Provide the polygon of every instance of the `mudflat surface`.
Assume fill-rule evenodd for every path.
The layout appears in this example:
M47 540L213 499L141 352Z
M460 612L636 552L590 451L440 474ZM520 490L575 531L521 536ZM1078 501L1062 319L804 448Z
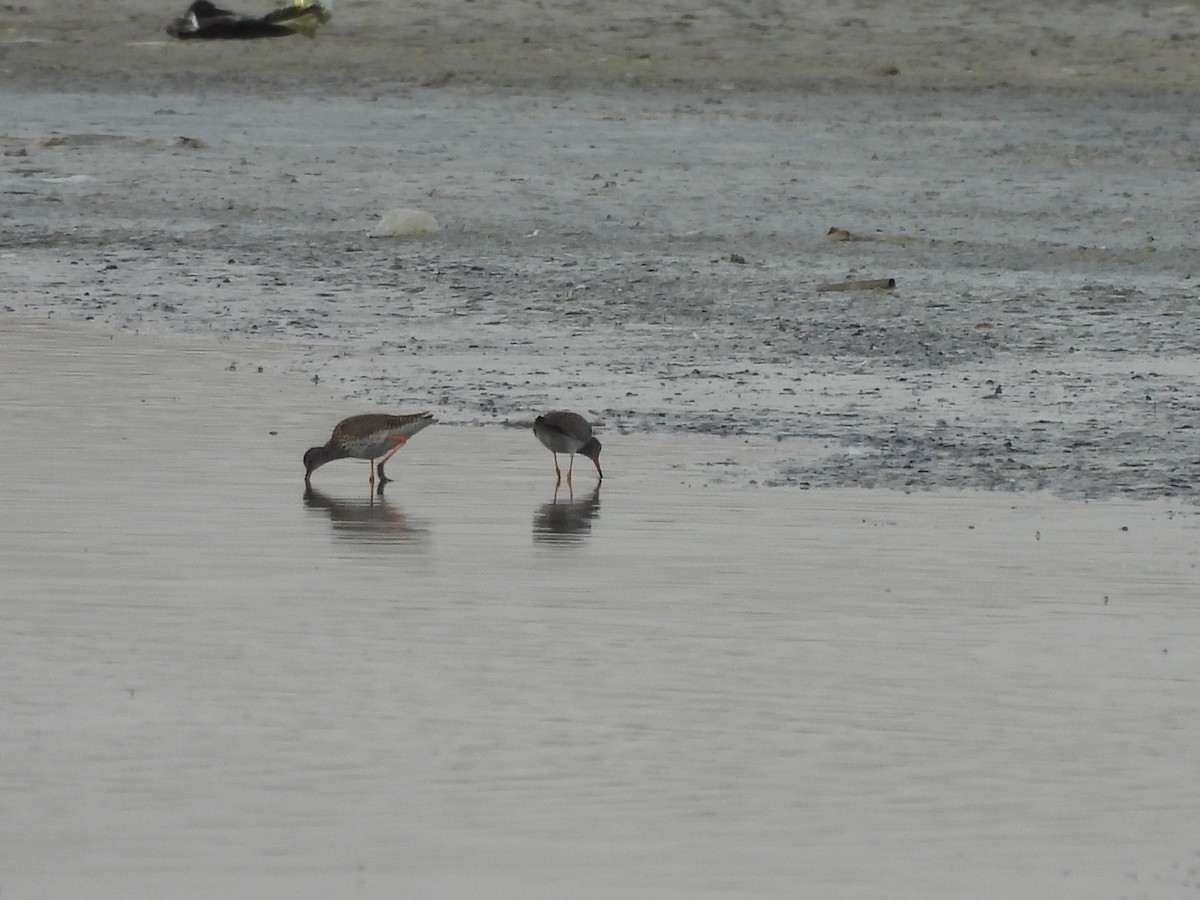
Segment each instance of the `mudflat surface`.
M547 93L413 89L400 96L358 97L10 92L3 189L9 202L0 250L7 313L91 319L107 327L210 336L253 365L255 342L268 339L291 347L289 372L378 407L435 406L446 421L476 424L522 421L546 407L579 408L614 432L714 433L778 438L776 464L730 475L769 484L1049 490L1070 496L1194 497L1200 382L1196 293L1194 125L1171 98L977 91L882 93L859 89L813 94ZM437 216L441 232L409 241L367 237L384 210L412 206ZM895 290L820 291L831 282L894 277Z
M333 19L311 43L298 39L242 43L168 42L163 28L188 5L149 0L44 0L6 5L0 65L13 83L151 89L259 89L307 93L391 92L406 84L503 86L530 89L612 86L636 90L681 87L806 90L829 87L1061 87L1090 90L1135 89L1147 94L1192 92L1200 62L1196 4L1100 2L963 2L956 0L831 0L819 4L765 0L735 2L588 3L559 0L502 0L498 2L335 0ZM242 13L261 14L274 6L269 0L218 4Z

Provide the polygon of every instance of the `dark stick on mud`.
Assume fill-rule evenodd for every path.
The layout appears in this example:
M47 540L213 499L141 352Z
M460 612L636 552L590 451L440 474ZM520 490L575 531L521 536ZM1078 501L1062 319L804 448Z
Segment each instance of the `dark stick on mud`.
M897 286L894 277L884 279L856 280L841 282L820 284L815 288L819 292L849 291L862 290L893 290Z

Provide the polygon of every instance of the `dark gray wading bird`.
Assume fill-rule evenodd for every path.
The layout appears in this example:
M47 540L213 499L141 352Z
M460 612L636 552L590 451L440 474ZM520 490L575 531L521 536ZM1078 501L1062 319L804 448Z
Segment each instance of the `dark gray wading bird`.
M571 485L574 455L578 453L592 460L602 481L603 475L599 461L601 444L592 434L592 427L586 419L577 413L566 411L553 411L537 417L533 426L533 432L540 442L553 453L557 479L556 484L561 481L562 474L556 458L559 453L570 454L570 463L567 475L567 485Z
M371 461L370 484L374 487L377 468L380 488L390 480L384 475L384 464L414 435L436 421L430 412L412 415L365 414L350 417L337 423L326 445L310 448L303 456L306 485L310 484L311 475L317 468L332 461L347 457ZM373 461L382 457L377 465Z

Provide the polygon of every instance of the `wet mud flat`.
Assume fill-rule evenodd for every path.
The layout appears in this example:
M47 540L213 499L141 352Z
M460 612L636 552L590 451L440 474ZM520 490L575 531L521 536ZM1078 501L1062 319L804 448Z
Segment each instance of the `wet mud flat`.
M445 420L465 424L512 424L548 407L578 408L618 433L745 435L779 442L773 467L727 472L743 485L1046 490L1073 497L1195 498L1200 381L1194 203L1178 186L1194 172L1195 143L1184 97L1081 91L991 90L887 91L852 88L793 95L764 92L405 90L399 96L343 97L199 94L10 93L3 190L10 201L0 255L6 285L0 314L87 319L106 327L230 340L242 365L255 366L254 339L288 346L288 371L366 405L436 407ZM367 237L382 213L393 207L418 207L439 219L438 234L404 242ZM830 282L894 278L894 290L821 291Z
M361 896L489 894L504 897L793 897L798 883L830 896L940 897L1037 895L1100 896L1129 885L1153 885L1155 897L1194 892L1196 696L1197 512L1159 501L1067 502L1042 493L762 490L724 481L727 463L771 466L775 441L672 433L606 434L604 487L578 471L573 495L555 494L549 455L525 429L432 425L387 464L394 481L381 498L368 493L365 463L330 463L305 493L299 455L346 409L346 400L288 373L289 347L260 345L257 368L235 361L228 345L103 332L91 326L12 319L0 326L5 460L0 575L3 584L0 854L6 888L20 896Z
M101 91L262 91L285 97L296 93L386 95L408 87L499 87L524 91L576 91L599 87L641 92L684 87L745 92L776 90L797 93L848 87L881 90L1044 88L1099 92L1136 89L1148 97L1193 91L1199 68L1193 10L1188 4L1133 5L1115 0L1071 0L1053 4L1037 0L830 0L819 5L756 2L737 4L666 0L651 7L617 0L602 7L562 0L505 0L487 5L416 0L399 6L374 0L337 0L332 17L313 42L296 39L199 47L167 38L163 30L187 5L148 0L124 0L117 15L109 4L92 0L44 0L11 6L0 46L0 68L12 85L63 89L82 84ZM218 4L255 15L275 7L271 0Z

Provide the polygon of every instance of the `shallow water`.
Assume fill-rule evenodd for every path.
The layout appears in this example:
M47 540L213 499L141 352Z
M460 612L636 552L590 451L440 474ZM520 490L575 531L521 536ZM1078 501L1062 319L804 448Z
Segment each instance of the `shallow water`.
M320 388L266 371L229 370L224 351L11 320L0 325L3 483L1 487L0 890L7 896L837 897L1194 896L1200 882L1200 790L1194 774L1200 727L1197 514L1156 504L1070 503L1033 495L772 490L726 486L715 475L724 461L771 451L734 440L608 435L601 491L587 462L555 504L551 459L524 429L428 428L391 462L385 498L370 497L363 462L323 467L306 498L299 455L349 412Z

